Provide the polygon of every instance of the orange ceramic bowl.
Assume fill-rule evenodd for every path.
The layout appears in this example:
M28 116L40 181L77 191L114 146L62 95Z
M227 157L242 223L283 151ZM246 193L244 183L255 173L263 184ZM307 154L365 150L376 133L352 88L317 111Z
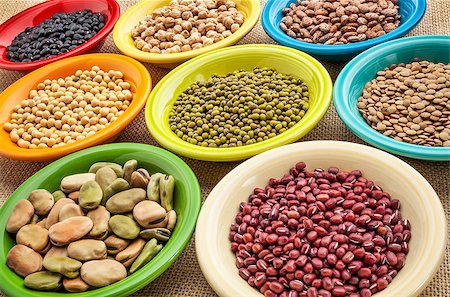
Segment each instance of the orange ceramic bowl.
M140 63L133 59L122 55L114 54L101 53L99 54L88 54L65 59L49 64L30 73L18 80L6 89L0 96L0 155L12 159L27 161L49 161L82 149L103 143L112 142L138 114L143 107L150 93L152 86L151 76L145 67ZM113 123L91 136L67 145L44 149L27 149L21 148L11 141L9 136L9 132L3 129L4 124L10 119L13 108L23 100L28 98L29 91L36 88L37 84L47 79L56 79L65 77L74 74L78 69L85 70L89 69L95 65L106 71L111 70L116 70L121 71L124 75L124 79L131 84L131 90L133 97L128 109Z

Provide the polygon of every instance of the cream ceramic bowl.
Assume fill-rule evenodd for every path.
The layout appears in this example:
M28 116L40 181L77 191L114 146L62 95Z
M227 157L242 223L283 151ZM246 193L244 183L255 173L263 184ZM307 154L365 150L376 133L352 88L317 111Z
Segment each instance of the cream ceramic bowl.
M264 187L270 177L281 177L300 160L306 162L308 170L320 167L326 169L332 165L344 170L360 169L365 177L372 180L395 198L401 201L402 217L410 219L412 227L412 236L405 266L386 289L374 295L376 297L408 297L417 296L428 285L439 266L444 255L447 235L446 218L439 198L431 186L419 172L396 157L377 149L353 143L330 141L314 141L293 144L273 149L247 160L224 177L211 192L203 206L196 227L196 253L203 273L209 283L219 296L238 297L264 296L239 276L235 263L235 255L230 251L229 229L242 201L248 201L248 197L255 187Z

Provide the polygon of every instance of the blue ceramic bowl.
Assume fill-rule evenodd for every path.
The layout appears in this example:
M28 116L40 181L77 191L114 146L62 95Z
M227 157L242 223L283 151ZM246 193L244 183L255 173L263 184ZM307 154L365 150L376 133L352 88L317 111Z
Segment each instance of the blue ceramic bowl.
M340 117L350 130L363 140L381 149L388 151L392 153L417 159L436 161L446 161L450 160L450 147L429 147L401 142L380 133L370 127L359 112L357 106L357 102L363 91L365 84L376 77L376 73L392 64L407 63L417 57L421 59L437 63L450 63L450 36L416 36L418 37L403 38L385 43L372 48L362 53L348 63L339 75L335 83L334 90L334 105Z
M306 52L322 60L331 61L342 61L350 59L361 52L371 47L384 42L401 37L409 32L420 22L424 15L426 10L426 0L399 0L401 23L399 27L392 32L376 38L351 44L337 45L314 44L300 41L290 37L280 29L279 25L283 17L282 10L287 7L292 3L296 3L296 0L269 0L264 8L261 19L263 27L268 35L280 44Z

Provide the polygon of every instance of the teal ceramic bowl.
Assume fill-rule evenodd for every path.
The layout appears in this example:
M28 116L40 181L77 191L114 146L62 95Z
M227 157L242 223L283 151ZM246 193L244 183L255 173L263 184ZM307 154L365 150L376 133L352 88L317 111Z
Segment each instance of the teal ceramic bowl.
M8 296L54 297L61 296L87 297L102 296L127 296L142 288L155 279L169 267L183 251L192 236L201 205L201 191L196 177L192 170L179 158L173 154L160 148L148 145L127 143L119 143L93 147L71 154L56 161L45 167L28 179L9 197L0 210L0 290ZM110 161L122 164L130 159L136 159L140 167L146 168L150 173L158 172L173 175L176 180L174 198L174 206L177 213L177 223L170 239L159 253L144 267L122 280L109 286L80 293L44 292L27 289L23 284L23 280L6 266L6 256L9 250L14 244L14 238L5 231L6 222L17 200L25 199L32 190L42 188L52 191L57 189L61 180L64 176L76 173L87 172L91 164L100 161Z
M395 40L374 47L362 53L349 62L339 75L335 83L334 94L334 104L339 115L342 120L352 132L365 141L379 148L392 153L412 158L433 161L450 161L450 147L429 147L401 142L380 133L370 127L359 112L357 106L357 102L363 91L365 84L375 78L377 72L393 64L404 63L410 62L417 57L422 60L426 60L437 63L450 63L450 36L419 36Z

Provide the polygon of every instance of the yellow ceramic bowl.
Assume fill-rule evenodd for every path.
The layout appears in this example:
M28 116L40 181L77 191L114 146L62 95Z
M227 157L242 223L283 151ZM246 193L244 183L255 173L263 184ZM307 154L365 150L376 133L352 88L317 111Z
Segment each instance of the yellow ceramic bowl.
M136 48L131 33L132 29L147 15L151 13L158 8L168 5L172 0L142 0L129 9L120 17L115 26L113 33L113 39L116 46L122 53L143 62L153 63L165 68L173 68L183 62L192 58L210 51L236 44L241 39L255 26L259 18L261 8L259 0L233 0L237 5L237 9L244 14L245 20L241 28L229 37L210 46L200 49L181 53L165 54L150 53L144 52Z
M53 160L73 152L92 146L113 141L131 122L138 114L143 107L152 87L152 83L150 75L146 68L140 62L122 55L101 53L103 54L94 54L82 55L65 59L49 64L30 73L15 82L0 94L0 155L12 159L27 161L48 161ZM8 132L2 128L4 123L10 119L12 110L18 104L23 100L28 98L29 91L36 88L37 84L47 79L56 79L74 74L79 69L86 70L91 68L97 66L104 70L116 70L121 71L124 75L124 79L131 84L131 91L133 94L133 98L127 110L115 121L105 128L91 136L81 140L62 146L54 148L38 149L29 149L21 148L11 141Z
M203 273L210 285L220 297L261 297L265 296L240 277L235 264L236 260L229 239L230 226L239 210L240 203L247 200L255 187L263 188L271 177L280 178L299 161L305 161L308 169L321 168L326 169L333 165L343 170L360 169L365 177L373 181L401 202L402 217L410 219L412 235L409 245L409 251L403 268L385 290L373 295L373 297L416 297L431 281L444 257L447 238L447 222L440 199L425 178L411 166L394 156L377 149L353 143L333 141L312 141L288 145L271 150L254 157L241 164L223 178L211 192L202 207L196 226L195 239L197 258Z
M290 48L273 45L242 45L219 50L200 56L185 63L172 71L159 82L152 92L146 105L145 116L147 126L152 136L164 147L178 154L197 159L209 161L231 161L244 159L275 147L296 141L309 132L319 122L326 112L330 104L332 91L332 81L326 69L316 60L307 54ZM239 69L252 70L255 66L272 68L282 73L291 74L303 80L309 88L310 100L310 107L301 121L283 133L263 142L234 148L217 148L203 147L191 144L182 140L170 129L169 120L169 114L179 94L196 81L205 81L214 74L223 75Z

